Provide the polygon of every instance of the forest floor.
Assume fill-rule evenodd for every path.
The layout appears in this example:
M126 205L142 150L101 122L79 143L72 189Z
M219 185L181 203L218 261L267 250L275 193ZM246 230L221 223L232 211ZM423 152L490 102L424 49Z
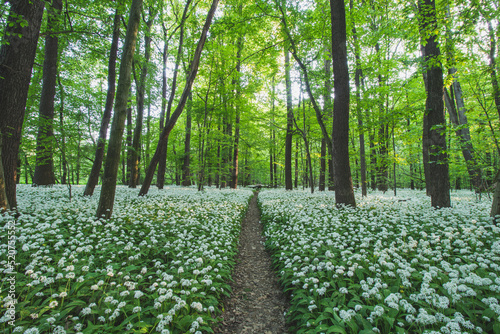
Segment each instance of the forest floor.
M276 275L273 269L271 258L263 244L265 238L262 234L262 226L260 222L260 212L257 206L258 191L251 200L246 216L242 223L239 245L239 252L233 274L233 282L231 283L232 293L225 301L225 310L222 315L223 320L215 330L215 334L288 334L284 316L288 305L287 298L283 294Z

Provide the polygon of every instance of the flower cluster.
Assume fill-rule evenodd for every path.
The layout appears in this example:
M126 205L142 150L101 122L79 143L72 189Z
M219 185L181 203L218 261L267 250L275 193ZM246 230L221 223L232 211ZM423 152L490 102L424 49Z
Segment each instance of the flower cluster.
M492 333L500 330L500 228L492 224L488 215L491 201L485 200L478 202L472 193L463 191L452 193L453 208L433 210L425 193L414 191L400 191L398 198L373 192L366 198L357 197L358 208L336 207L333 193L286 192L279 190L268 190L260 193L259 200L266 237L266 245L271 251L282 282L291 297L291 306L288 315L298 333L357 333L361 331L387 333Z
M79 333L83 332L118 333L148 332L171 333L199 333L209 331L215 314L221 310L220 299L229 292L228 282L236 253L241 221L246 211L252 192L248 190L223 190L207 189L203 193L191 188L170 187L163 190L151 190L148 196L138 198L136 190L118 186L113 216L110 220L96 219L95 214L98 197L75 196L69 201L66 187L34 188L22 185L17 187L20 214L16 222L18 243L16 291L18 300L17 306L16 327L8 326L5 315L0 313L0 331L35 333ZM0 303L8 303L7 288L9 284L1 273L6 264L4 260L0 264ZM6 234L0 233L0 259L6 259ZM8 213L0 217L0 230L13 218ZM83 188L77 187L72 192L83 193Z

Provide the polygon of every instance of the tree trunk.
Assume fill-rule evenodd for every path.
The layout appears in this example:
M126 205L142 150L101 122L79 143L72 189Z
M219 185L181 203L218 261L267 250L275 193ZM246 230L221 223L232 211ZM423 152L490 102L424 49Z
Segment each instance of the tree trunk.
M320 165L319 186L319 191L325 191L326 180L325 175L326 177L326 157L327 159L326 150L326 141L324 137L323 137L321 141L321 147L320 156L321 154L320 161Z
M131 166L129 184L129 188L136 188L139 177L139 164L141 148L141 138L143 125L144 105L146 87L146 78L147 78L149 62L151 54L151 27L157 13L153 13L150 7L149 13L150 17L146 23L145 40L145 59L142 65L140 77L138 84L136 81L137 93L136 101L137 103L137 113L136 124L133 137L131 157Z
M314 193L314 186L312 170L312 165L310 151L309 146L309 142L307 136L305 120L305 103L306 102L302 101L303 106L304 126L304 130L300 129L294 116L293 121L296 129L301 135L304 142L304 145L306 153L306 160L307 166L305 176L306 180L307 178L307 174L309 174L309 184L311 189L311 193ZM298 108L300 111L300 97L299 100L299 108ZM297 165L297 158L296 160L296 167Z
M480 192L482 189L482 174L474 155L474 150L471 139L467 118L465 114L465 107L463 104L463 100L461 96L461 90L459 82L455 81L452 86L454 90L454 95L455 99L453 99L449 92L445 88L445 102L450 118L451 122L455 128L455 131L460 143L461 149L471 181L476 192ZM455 82L459 86L455 89ZM460 108L458 114L456 108Z
M444 114L443 89L444 89L442 67L439 61L440 51L435 33L437 24L436 17L435 4L434 0L419 0L419 6L421 25L421 34L427 37L424 48L425 66L427 81L427 92L426 107L427 123L423 133L429 137L429 173L430 179L425 182L430 181L432 185L431 192L431 205L436 208L441 207L450 207L450 188L447 155L447 146L445 133L446 125Z
M62 169L61 184L67 184L68 170L67 156L66 147L66 139L64 121L64 102L65 100L63 87L61 83L60 77L58 75L58 80L60 99L59 117L59 121L61 137L61 145L60 143Z
M11 208L17 208L16 192L17 166L19 148L30 79L36 52L44 5L44 1L36 0L30 1L12 1L8 18L5 27L3 42L0 49L0 132L3 137L2 161L4 170L6 196ZM18 24L20 16L26 21L27 25Z
M100 127L96 150L92 167L84 192L84 196L92 196L95 188L98 182L103 160L107 134L112 112L116 88L116 64L118 51L118 47L120 35L120 27L121 21L120 6L118 4L114 17L112 42L111 45L108 66L108 87L105 105Z
M353 33L355 60L356 67L355 72L356 102L356 114L358 122L359 141L360 147L360 166L361 180L362 196L365 197L367 196L367 188L366 165L365 138L364 134L364 130L363 117L361 107L361 82L363 74L361 67L360 53L360 49L358 41L356 27L353 21L352 33ZM350 0L350 10L353 11L353 0Z
M496 50L496 38L491 21L488 21L488 25L490 44L489 61L490 59L490 74L493 90L493 94L495 105L500 119L500 89L497 76L496 57L495 58Z
M295 143L295 172L294 185L295 189L298 189L299 175L299 140L296 140Z
M105 164L103 182L98 206L96 216L102 218L109 219L112 213L116 189L116 183L122 142L122 138L125 126L125 121L127 114L127 105L131 80L132 62L136 46L137 36L141 18L142 0L133 0L131 5L129 18L120 67L120 73L117 90L115 108Z
M332 131L333 151L333 156L335 168L335 199L337 205L343 205L356 206L352 182L349 160L349 104L350 100L349 85L349 75L347 59L345 9L343 0L330 0L332 29L332 53L335 97L333 109L333 127Z
M167 102L167 69L168 51L168 47L167 32L164 26L164 45L162 57L162 67L163 65L162 74L162 97L161 110L159 124L159 128L160 132L163 130L165 122L169 119L170 115L166 116ZM160 161L158 168L157 180L157 184L156 184L159 189L163 189L166 166L166 162L167 150L162 148L159 159Z
M171 117L165 126L161 133L157 148L153 156L146 172L144 182L139 193L140 196L146 195L148 191L152 181L156 167L159 161L160 153L162 146L167 140L170 133L183 110L191 90L192 85L196 77L201 56L202 51L205 43L208 31L218 4L219 0L213 0L210 10L207 15L200 39L196 48L193 60L191 64L191 69L185 84L184 90L181 96L178 104Z
M132 107L128 107L127 109L126 124L126 139L125 137L126 145L125 149L126 151L126 174L124 177L124 184L129 184L130 175L131 171L132 159L132 142L133 138L132 123ZM128 106L129 104L130 106L131 102L129 99ZM131 91L128 93L131 94Z
M244 36L239 36L237 43L237 52L236 56L237 66L236 64L237 79L235 80L236 90L236 108L235 129L234 140L233 157L232 180L232 188L236 190L238 183L239 146L240 134L240 119L241 109L239 106L239 99L241 95L241 82L240 78L241 72L241 55L243 47L243 42ZM238 9L240 17L242 14L242 5L240 4Z
M53 0L51 5L48 9L47 30L48 33L45 39L45 55L43 67L43 75L41 96L39 110L39 124L37 137L36 156L36 162L33 185L49 186L53 185L55 181L53 156L54 140L53 128L55 95L56 91L58 60L58 36L50 33L56 31L58 26L58 17L62 8L62 0Z
M275 108L275 79L273 75L272 82L271 105L271 112L270 135L270 144L269 148L270 162L270 184L269 184L272 188L274 185L274 178L276 177L274 174L274 164L275 166L274 153L276 144L275 139L275 120L274 116Z
M494 180L495 184L495 190L493 198L492 206L491 210L490 215L493 219L493 223L497 225L500 219L500 171L498 171L496 175Z
M5 185L4 170L2 162L2 137L0 132L0 213L5 210L10 210L10 206L7 197Z
M187 14L191 1L192 0L187 0L182 16L180 26L180 34L179 41L178 50L173 76L171 90L167 106L166 117L166 121L169 122L172 106L175 96L177 85L177 79L182 56L184 40L184 24L186 20ZM163 189L165 181L166 162L168 146L168 136L160 147L161 151L160 153L161 157L159 164L157 176L157 185L158 189Z
M190 153L191 137L192 119L191 115L192 107L192 94L189 95L189 100L186 107L186 124L184 145L184 151L182 171L182 186L191 186L190 167Z
M285 54L285 66L286 96L287 118L286 136L285 143L285 190L293 190L292 171L292 155L293 117L292 92L291 88L290 67L290 63L288 47L286 46L284 50Z

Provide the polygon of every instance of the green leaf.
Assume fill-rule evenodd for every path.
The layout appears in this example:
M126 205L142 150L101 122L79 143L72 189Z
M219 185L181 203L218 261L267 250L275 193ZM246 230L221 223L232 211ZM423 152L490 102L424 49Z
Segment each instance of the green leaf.
M331 326L327 331L326 333L338 333L347 334L345 330L341 326L335 325L336 326Z

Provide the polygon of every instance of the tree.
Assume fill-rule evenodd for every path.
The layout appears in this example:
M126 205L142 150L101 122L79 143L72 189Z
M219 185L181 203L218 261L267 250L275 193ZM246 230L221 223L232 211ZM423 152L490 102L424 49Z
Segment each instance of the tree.
M173 77L171 87L171 91L166 108L166 115L165 112L165 104L162 104L162 114L160 124L160 131L164 130L162 129L164 113L167 123L169 120L173 102L177 88L177 80L184 44L184 36L185 24L188 14L188 10L192 0L187 0L183 12L179 26L180 28L180 32L178 48ZM158 164L157 183L158 189L163 189L165 180L166 160L168 144L168 136L166 140L160 147L160 160ZM163 88L166 89L166 77L164 76ZM163 98L165 98L166 90L163 93ZM166 59L164 58L164 67L166 64ZM164 50L164 57L166 56L166 50ZM164 43L168 43L167 39Z
M184 150L182 172L182 186L191 186L190 167L190 148L191 142L192 120L192 115L191 117L192 109L192 94L190 94L187 104L186 109L186 123L184 145Z
M342 205L356 206L352 182L351 171L349 161L349 105L350 99L348 62L347 64L346 27L344 0L330 0L332 27L332 52L334 83L334 94L332 138L333 144L333 156L335 167L335 178L336 184L335 193L336 205Z
M127 114L127 104L131 82L131 74L133 58L136 46L137 35L141 18L142 0L133 0L131 5L129 18L120 67L120 76L118 82L116 97L115 108L105 164L103 181L96 217L101 218L109 219L112 213L115 196L118 169L122 142L122 138L125 126L125 121Z
M98 140L93 163L85 189L84 194L86 196L91 196L98 182L99 176L101 170L104 154L107 132L111 118L116 88L116 63L118 52L118 46L120 35L121 15L120 13L121 9L119 4L114 14L113 32L108 65L108 86L105 105L100 127Z
M241 82L240 78L241 74L241 52L242 54L244 36L240 35L237 39L236 68L237 77L234 81L235 89L236 108L235 129L233 151L233 159L232 176L231 187L236 190L238 183L239 159L240 124L241 114L240 98L241 96ZM241 17L243 7L241 3L238 6L238 13Z
M447 207L451 206L450 199L450 187L447 154L446 133L445 135L446 125L444 111L443 91L444 87L442 66L440 60L440 51L435 30L436 32L437 22L435 4L434 0L419 0L419 9L421 34L425 36L424 53L425 68L427 84L426 85L427 96L425 113L428 121L424 123L424 136L429 137L429 179L425 181L431 183L431 205L434 207Z
M5 40L0 49L0 135L2 135L2 162L4 170L5 189L7 201L11 208L17 208L16 191L16 186L18 155L27 97L40 29L44 6L44 2L39 0L31 1L12 1L5 31Z
M33 184L37 185L48 186L53 185L55 181L53 156L54 138L53 130L54 108L54 104L56 89L58 65L58 37L54 33L58 27L59 16L62 9L62 0L53 0L49 8L48 7L47 32L45 40L45 55L43 67L43 78L41 96L39 110L39 125L37 137L36 162Z
M361 180L362 196L366 197L367 195L366 162L364 126L363 121L363 116L361 110L361 84L363 73L361 66L361 62L360 55L361 51L359 45L355 22L352 22L352 30L354 47L355 59L355 67L356 65L355 74L356 100L356 114L358 122L359 141L360 147L360 166ZM349 1L351 16L353 11L353 0Z
M9 210L10 208L9 202L8 202L6 193L5 184L4 171L1 157L2 151L2 137L0 133L0 213L4 210Z
M138 81L136 79L137 95L136 99L137 105L137 113L136 124L133 137L131 152L131 164L129 184L129 188L136 188L139 177L139 161L141 146L141 139L143 123L144 107L146 88L146 81L151 54L151 28L156 15L156 13L151 6L149 9L149 18L146 24L146 29L144 38L145 40L145 57L144 62L141 67L140 77Z
M290 72L290 63L288 47L286 45L284 50L285 56L286 95L287 121L286 133L285 146L285 190L293 190L292 177L292 149L293 127L293 115L292 94Z
M187 78L186 83L178 104L171 117L165 125L160 135L159 141L155 152L146 171L145 179L140 190L139 195L142 196L147 194L153 178L155 170L160 158L161 147L166 143L171 132L183 110L191 90L192 85L195 79L197 74L202 52L212 20L218 5L219 0L213 0L211 7L207 15L205 23L195 51L189 74Z

